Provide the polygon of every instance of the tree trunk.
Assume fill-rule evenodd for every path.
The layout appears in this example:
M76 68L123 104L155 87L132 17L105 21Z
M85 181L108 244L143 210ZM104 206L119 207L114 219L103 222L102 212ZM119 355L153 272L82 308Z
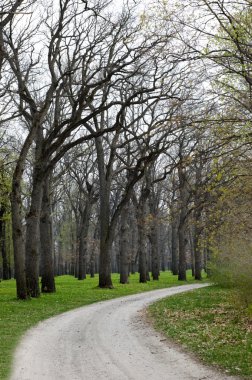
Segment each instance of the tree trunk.
M51 293L56 291L55 285L54 274L53 250L52 231L52 220L51 216L52 212L51 207L51 182L49 177L46 177L43 189L42 207L40 219L40 241L41 263L41 291L44 293Z
M111 245L110 243L107 239L100 242L100 251L99 272L99 287L104 288L112 288L113 286L111 276Z
M90 277L93 278L95 277L95 255L94 248L91 253L90 262Z
M139 222L138 229L138 247L139 267L139 282L142 283L146 283L147 281L147 238L145 230L145 226L140 224Z
M201 233L201 229L199 225L200 221L201 214L201 210L200 208L196 208L195 213L195 219L194 238L194 245L195 273L195 280L202 280L202 274L201 276L202 266L202 256L200 246L200 241L199 243Z
M37 131L35 139L36 144L35 153L35 160L33 168L31 202L29 211L26 220L26 233L25 256L26 277L27 291L31 297L39 297L40 293L39 284L39 268L40 246L40 218L44 184L46 159L42 156L43 146L43 131L41 126Z
M195 279L198 280L202 280L202 274L201 276L202 266L202 255L200 247L200 238L202 230L201 229L201 217L203 209L203 206L202 201L200 198L200 193L202 176L203 164L202 160L200 158L199 164L196 168L196 185L195 204L195 208L194 217L195 221L194 234L194 243L195 265Z
M43 192L43 178L40 169L34 168L33 184L33 188L31 196L31 203L29 212L26 219L26 278L27 288L28 294L32 297L37 297L40 295L39 282L39 255L40 233L40 220L41 208Z
M148 211L147 208L147 201L149 194L149 189L145 188L142 191L140 198L137 212L138 226L138 248L139 270L139 283L146 283L149 279L148 264L147 259L148 261L148 244L146 226L146 219Z
M159 240L160 242L159 235L159 193L155 191L153 185L149 195L149 207L151 215L151 220L149 237L150 245L150 259L152 276L153 280L159 280L160 270L160 247Z
M178 226L177 219L173 213L171 225L171 257L172 263L171 261L172 268L171 268L173 276L174 275L178 275Z
M97 242L99 238L99 229L98 222L97 225L95 227L93 235L93 242L91 250L90 263L90 274L91 278L95 277L95 273L99 272L98 271L97 269L98 267L97 263L98 251L98 247Z
M195 277L195 254L194 249L191 249L191 264L192 276Z
M187 205L188 197L186 177L186 172L184 168L183 168L181 163L178 169L179 178L180 194L180 210L179 219L178 232L179 254L179 267L178 280L185 281L186 279L186 247L187 241L186 234L187 212Z
M160 233L159 231L160 237L160 244L159 242L160 248L161 267L162 272L166 271L167 265L167 246L170 253L169 241L168 232L163 223L162 222L159 228L160 228Z
M180 221L178 230L179 250L179 267L178 280L185 281L186 279L186 246L187 242L186 235L186 230L184 217L184 213L181 209L181 212Z
M95 140L96 141L97 157L99 176L99 181L100 213L99 217L100 219L100 250L99 273L99 287L104 288L109 288L113 287L111 275L111 250L112 238L110 235L110 192L111 182L110 173L106 173L105 164L104 154L101 137L100 137Z
M192 276L195 277L195 240L194 242L195 234L195 229L193 226L189 231L189 241L190 245L191 259L191 264Z
M82 222L80 226L79 237L79 252L78 263L79 261L78 270L78 280L82 280L86 279L86 240L85 242L86 237L84 235L84 228Z
M2 240L1 245L2 257L3 275L3 280L7 280L11 278L10 275L10 264L8 261L7 253L6 248L5 230L6 225L5 222L4 222L2 226Z
M202 271L202 264L201 251L199 247L199 241L196 237L195 239L195 280L202 280L201 269Z
M132 211L130 215L130 238L131 244L130 249L131 247L130 267L130 272L134 275L137 270L138 250L138 231L136 214L136 210L133 208L134 206L132 207Z
M129 261L130 263L129 256L129 225L128 220L129 216L128 213L128 209L124 208L122 211L121 218L120 239L120 283L122 284L126 284L130 281L128 281L129 271Z
M5 212L5 211L2 207L0 210L0 243L2 259L2 276L3 280L7 280L10 279L9 275L10 271L8 259L7 255L6 246L6 223L3 219Z
M109 193L107 189L107 184L105 181L105 186L102 188L100 188L100 249L99 272L99 287L104 288L109 288L113 287L111 275L111 247L112 241L109 232L109 216L110 212L109 203Z
M25 248L23 227L22 222L23 219L22 210L21 189L20 185L21 181L21 175L22 169L19 174L16 169L13 176L13 180L11 198L12 222L12 231L14 254L14 266L16 283L17 299L27 299L28 297L26 284L25 267Z
M92 208L92 193L87 199L85 207L81 217L79 235L79 263L78 280L82 280L86 278L86 272L87 250L87 243L90 220L90 219Z
M159 227L156 220L154 218L154 223L152 224L150 236L151 248L152 271L152 276L153 280L159 280L160 270L160 255L159 236Z

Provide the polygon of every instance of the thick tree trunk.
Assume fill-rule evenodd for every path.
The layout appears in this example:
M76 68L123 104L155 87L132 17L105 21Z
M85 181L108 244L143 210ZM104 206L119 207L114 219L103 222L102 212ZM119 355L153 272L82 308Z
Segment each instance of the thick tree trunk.
M63 245L62 241L63 239L62 234L60 234L60 238L58 252L58 260L57 271L57 275L59 276L64 274L64 267L63 250Z
M3 280L7 280L11 278L9 276L10 272L10 264L8 261L7 253L6 248L6 223L3 219L5 212L5 211L2 207L0 210L0 244L2 259L2 276Z
M95 277L95 254L94 250L92 250L90 260L90 277L93 278Z
M186 280L186 246L187 242L186 235L186 228L185 223L184 212L181 211L181 215L180 220L178 231L179 249L179 267L178 280Z
M194 278L195 274L195 243L194 245L195 229L193 228L192 227L189 231L189 241L190 245L191 259L191 265L192 275Z
M205 261L204 265L205 267L205 271L208 277L211 277L212 273L211 274L211 269L209 267L209 265L208 265L211 260L212 256L212 252L210 248L208 247L206 247L205 250Z
M79 261L78 270L78 280L82 280L86 279L86 251L87 251L85 238L83 230L83 226L81 224L80 228L79 243L79 252L78 263Z
M109 232L109 215L110 211L109 206L109 194L107 190L105 184L105 188L100 189L101 194L100 199L100 250L99 273L99 287L106 288L110 288L114 285L112 283L111 272L111 245L112 243Z
M40 220L41 208L43 192L43 178L41 174L40 170L35 167L34 171L33 184L33 188L31 196L31 203L29 212L26 219L26 249L25 254L26 260L26 278L27 288L28 294L32 297L37 297L40 295L39 282L39 255L40 233Z
M51 201L51 192L50 179L49 177L45 179L43 190L42 207L40 219L40 241L41 263L41 291L44 293L51 293L56 291L55 285L54 274L53 250L52 229L52 221L51 214L52 216Z
M178 226L177 219L173 213L172 219L171 230L171 261L172 259L171 266L172 266L171 269L173 275L178 275Z
M159 280L160 270L160 255L159 236L159 227L156 221L154 219L154 222L151 228L150 239L151 244L151 248L152 272L152 276L153 280Z
M122 211L121 217L120 240L120 283L122 284L126 284L130 281L128 281L129 271L129 261L130 263L129 256L129 225L128 221L129 221L128 209L124 208Z
M202 274L201 276L202 266L202 255L200 247L200 238L202 230L201 229L201 217L203 209L203 205L200 196L200 191L202 179L203 162L200 159L199 164L196 168L196 185L195 204L195 208L194 217L195 221L194 234L194 243L195 265L195 279L198 280L202 280Z
M25 267L25 247L23 227L22 222L23 218L22 211L21 188L20 189L21 178L21 174L14 173L13 177L13 181L11 199L12 221L12 231L14 254L14 266L16 283L17 297L19 299L27 299L28 297L26 284Z
M132 211L130 215L130 240L131 244L130 246L131 250L130 259L130 272L134 275L137 270L138 250L138 231L136 214L136 210L132 207Z
M202 266L202 262L201 251L199 247L199 242L197 238L195 240L195 280L202 280L202 274L201 276Z
M98 223L95 227L93 235L93 242L91 251L90 262L90 274L91 278L95 277L95 273L99 272L98 271L97 269L98 269L97 259L99 250L98 247L97 241L99 240L99 228Z
M79 235L79 263L78 280L82 280L86 278L87 254L87 244L90 219L92 208L92 193L91 196L87 199L85 207L81 217Z
M149 280L148 263L148 244L147 231L146 220L148 209L147 201L149 194L149 189L146 188L142 190L140 198L137 212L138 228L138 249L139 271L139 283L145 283Z
M99 182L100 186L99 190L100 202L100 216L99 214L100 222L100 249L99 272L99 287L104 288L109 288L113 287L111 275L111 250L112 238L110 235L110 190L111 182L110 173L106 173L105 164L104 154L101 137L100 137L95 140L96 141L97 157L99 176Z
M159 234L159 193L155 191L153 187L152 187L150 192L149 199L149 205L150 211L152 218L150 228L149 238L150 244L150 259L152 276L153 280L159 280L160 270L160 246L159 241L160 243Z
M102 240L100 244L100 251L99 272L99 287L104 288L112 288L113 286L111 276L111 246L109 241L107 240Z
M138 239L139 245L138 249L139 265L139 282L142 283L146 283L148 279L147 276L148 269L147 266L147 238L145 230L145 227L139 223L138 230Z
M46 159L42 156L43 144L43 131L41 127L37 131L35 139L36 144L35 153L35 160L33 168L31 202L29 211L26 218L26 233L25 256L26 278L27 292L32 297L39 297L40 293L39 282L39 268L40 246L40 218L44 184Z
M195 274L195 254L194 249L191 249L191 265L192 275L194 278Z
M187 210L187 205L188 197L186 177L186 171L181 165L178 169L179 178L180 194L180 210L178 230L179 255L179 267L178 280L185 281L186 279L186 248L187 240L186 236Z
M201 214L201 210L200 208L196 208L195 213L195 219L194 238L194 245L195 273L195 279L198 280L202 280L202 274L201 276L202 266L202 256L200 246L200 241L201 229L199 225L200 221Z
M3 238L1 244L2 260L3 272L3 280L7 280L11 278L10 271L10 264L8 260L7 252L6 247L5 230L6 225L7 224L3 223L2 230L2 236Z
M159 241L160 249L160 255L161 265L161 269L164 273L165 269L166 271L168 258L167 255L167 249L168 249L170 253L171 250L169 246L169 241L168 232L163 223L161 223L159 228L160 228L159 232L160 238L160 243Z

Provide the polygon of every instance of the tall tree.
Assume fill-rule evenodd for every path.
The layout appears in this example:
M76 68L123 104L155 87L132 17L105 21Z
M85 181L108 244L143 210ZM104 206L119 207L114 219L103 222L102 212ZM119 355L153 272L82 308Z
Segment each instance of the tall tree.
M40 221L40 244L41 266L41 291L45 293L50 293L55 292L54 270L53 259L53 246L52 213L52 199L51 201L52 193L52 181L51 176L45 179L43 187L43 193L41 210Z
M24 251L22 248L24 243L21 236L22 234L22 223L13 223L13 232L16 228L16 240L14 246L15 270L15 274L17 285L17 294L18 298L24 299L27 297L26 286L25 274ZM1 5L0 37L0 77L2 82L2 69L6 59L6 54L5 43L4 39L5 31L12 23L16 12L21 12L26 10L28 6L22 9L18 8L25 2L22 0L17 0L11 4L7 1L3 1ZM17 198L16 207L12 207L12 214L16 215L21 214L19 206L21 198L18 189L17 190L18 185L13 185L13 191L17 194ZM21 164L21 168L17 170L17 177L22 170L22 162ZM20 249L21 253L19 256L17 249ZM25 154L26 148L25 146L24 151L24 156ZM19 242L21 246L19 248Z

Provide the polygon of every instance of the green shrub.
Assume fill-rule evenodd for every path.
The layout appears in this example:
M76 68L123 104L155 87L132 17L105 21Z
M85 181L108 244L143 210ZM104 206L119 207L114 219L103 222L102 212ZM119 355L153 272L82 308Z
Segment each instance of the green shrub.
M210 266L213 281L224 287L235 288L237 289L241 301L245 303L250 311L252 308L252 244L245 240L236 239L236 240L223 241L219 248L219 250L215 253Z

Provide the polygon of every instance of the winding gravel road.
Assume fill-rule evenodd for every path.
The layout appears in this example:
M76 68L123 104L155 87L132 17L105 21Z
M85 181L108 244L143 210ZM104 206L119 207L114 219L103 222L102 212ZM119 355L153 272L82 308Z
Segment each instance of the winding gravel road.
M232 378L221 374L201 364L165 340L148 325L144 323L141 317L141 312L144 307L158 299L182 292L202 287L203 285L188 285L153 291L97 303L71 311L49 319L40 323L26 334L17 349L15 356L11 380L82 380L86 379L91 380L102 379L117 380L144 380L148 379L157 380L181 380L200 379L223 380Z

